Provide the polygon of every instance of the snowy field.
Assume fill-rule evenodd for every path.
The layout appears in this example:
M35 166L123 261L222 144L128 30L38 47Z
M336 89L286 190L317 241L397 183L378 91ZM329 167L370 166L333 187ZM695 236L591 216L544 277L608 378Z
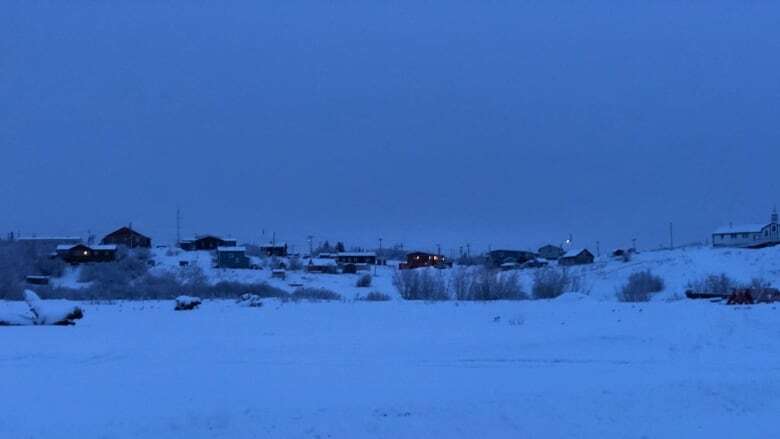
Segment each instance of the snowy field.
M282 303L268 300L263 308L242 308L229 301L210 301L194 312L173 312L173 302L139 302L84 306L86 315L75 327L0 327L0 438L580 438L777 438L780 407L780 328L776 306L731 307L705 302L678 301L631 305L603 301L572 294L554 300L492 303L430 303L388 302ZM25 309L22 303L0 302L0 310Z

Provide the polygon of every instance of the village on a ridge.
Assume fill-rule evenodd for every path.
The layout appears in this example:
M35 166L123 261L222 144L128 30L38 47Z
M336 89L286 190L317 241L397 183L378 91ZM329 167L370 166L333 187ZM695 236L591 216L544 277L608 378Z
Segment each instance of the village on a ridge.
M8 235L7 242L65 264L70 268L60 277L44 272L24 272L27 285L49 285L76 288L86 285L74 279L72 273L80 267L119 261L128 251L144 255L143 260L150 270L187 270L192 267L205 270L207 277L249 283L268 282L285 289L296 288L305 285L320 285L320 275L372 275L379 280L385 275L385 289L391 289L388 278L392 273L428 267L446 270L456 267L480 266L495 272L535 273L540 270L557 268L564 271L583 266L579 273L589 274L585 268L599 262L598 270L616 272L624 265L608 265L612 262L629 262L641 253L633 246L613 250L603 255L598 249L577 247L570 237L563 242L546 244L536 249L490 249L481 254L473 255L462 250L455 254L445 255L438 246L435 251L407 250L401 246L381 247L375 249L349 248L340 242L332 245L326 241L315 245L311 236L303 251L275 239L258 245L215 234L206 234L178 240L174 245L160 244L129 224L98 238ZM725 225L711 234L711 248L758 249L774 246L780 242L780 225L777 211L773 210L767 223L744 225ZM345 282L332 280L330 285L343 288ZM653 252L643 251L643 258Z

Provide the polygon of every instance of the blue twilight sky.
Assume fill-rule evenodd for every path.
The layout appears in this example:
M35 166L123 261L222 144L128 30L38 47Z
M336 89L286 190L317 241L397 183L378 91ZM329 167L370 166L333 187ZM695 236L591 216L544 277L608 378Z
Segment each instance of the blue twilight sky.
M0 7L0 224L0 231L45 234L100 234L129 221L161 242L174 240L176 206L182 209L184 235L212 231L259 242L263 230L302 246L306 236L374 246L378 237L418 248L455 247L533 247L574 234L576 243L589 247L626 245L635 237L644 249L668 243L668 223L673 220L678 243L703 239L720 223L765 221L778 200L780 145L780 3L740 2L372 1L31 1L7 0Z

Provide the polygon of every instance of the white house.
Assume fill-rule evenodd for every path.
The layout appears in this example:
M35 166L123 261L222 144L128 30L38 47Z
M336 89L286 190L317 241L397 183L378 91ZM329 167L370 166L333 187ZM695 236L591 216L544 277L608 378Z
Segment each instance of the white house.
M728 225L717 229L712 236L712 242L714 247L758 248L780 244L780 225L778 222L778 213L776 209L771 214L770 223L764 224Z

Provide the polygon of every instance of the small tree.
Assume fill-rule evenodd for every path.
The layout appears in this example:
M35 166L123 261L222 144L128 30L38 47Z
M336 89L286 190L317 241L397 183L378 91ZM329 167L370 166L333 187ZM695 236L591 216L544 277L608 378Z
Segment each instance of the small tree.
M372 282L372 278L371 274L366 273L357 278L356 286L362 288L367 288L371 286Z
M534 298L539 299L548 299L555 298L567 291L577 290L579 286L577 278L570 276L567 270L550 267L546 267L535 271L533 275L533 284L532 289Z

